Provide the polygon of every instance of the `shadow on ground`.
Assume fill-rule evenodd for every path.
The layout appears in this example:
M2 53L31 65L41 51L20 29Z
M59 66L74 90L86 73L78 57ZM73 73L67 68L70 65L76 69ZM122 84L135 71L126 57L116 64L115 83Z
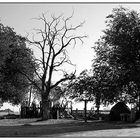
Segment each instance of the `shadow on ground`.
M44 124L39 125L25 124L26 125L16 126L0 126L0 137L44 137L55 137L55 135L60 134L70 133L75 132L75 133L78 132L95 131L100 130L119 129L124 129L129 128L129 129L138 127L138 125L134 124L119 123L113 122L87 122L87 123L79 121L73 121L73 122L58 124L48 124L42 125Z

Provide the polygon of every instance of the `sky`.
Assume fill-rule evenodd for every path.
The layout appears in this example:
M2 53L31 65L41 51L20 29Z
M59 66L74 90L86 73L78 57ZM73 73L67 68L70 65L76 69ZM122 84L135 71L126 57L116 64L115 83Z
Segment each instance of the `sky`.
M92 61L95 55L94 50L91 48L95 45L94 44L100 37L103 33L102 31L106 28L105 21L106 16L107 16L111 13L112 9L121 6L132 9L136 10L140 13L140 4L136 4L132 3L130 4L109 3L111 4L103 3L92 3L88 4L88 3L83 4L77 3L68 3L70 4L64 3L60 3L54 4L46 3L40 4L42 3L15 3L17 4L12 3L8 3L6 4L0 3L0 20L5 26L9 26L13 28L16 33L26 37L27 33L32 34L33 30L33 28L39 27L40 25L37 21L33 20L33 18L37 18L39 16L43 13L48 12L57 15L63 14L66 17L70 16L74 10L74 15L71 22L73 25L77 25L83 21L85 21L85 23L78 33L81 34L88 35L88 36L85 40L84 38L84 43L82 46L79 42L74 49L72 46L69 52L69 56L72 63L76 64L77 76L82 70L86 69L90 70L92 63ZM33 49L36 56L40 55L37 50ZM85 106L82 104L81 109Z
M74 10L74 15L72 19L72 24L75 25L79 24L83 21L86 21L85 22L84 26L80 29L80 34L88 35L88 36L85 40L84 38L84 43L82 46L79 42L75 48L71 47L72 48L69 53L70 58L72 62L72 63L76 64L77 74L79 74L82 70L86 69L90 69L92 64L92 61L95 55L94 50L91 48L95 45L94 44L99 38L102 34L102 30L106 29L105 28L105 19L107 15L111 13L112 9L121 5L123 5L121 4L90 4L59 4L33 4L34 3L30 4L23 3L25 4L0 4L0 19L3 24L12 27L16 32L18 34L25 36L29 33L31 35L33 31L33 28L36 28L41 25L39 25L38 21L32 19L38 17L43 13L50 11L48 12L51 14L59 15L63 13L65 17L70 16ZM139 5L137 4L123 4L126 7L128 7L139 10ZM34 50L35 56L39 55L38 51Z

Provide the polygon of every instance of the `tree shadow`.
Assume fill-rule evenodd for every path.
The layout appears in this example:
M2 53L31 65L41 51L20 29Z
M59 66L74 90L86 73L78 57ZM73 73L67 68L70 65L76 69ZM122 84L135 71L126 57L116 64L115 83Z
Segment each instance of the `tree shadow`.
M101 130L118 129L124 129L128 128L130 129L138 127L140 127L136 124L129 123L125 123L107 122L102 122L104 121L98 122L87 122L87 123L79 121L75 121L71 122L58 124L44 124L38 125L27 124L19 126L0 126L0 137L54 137L61 134L71 133L74 132L74 133L79 132L94 131Z

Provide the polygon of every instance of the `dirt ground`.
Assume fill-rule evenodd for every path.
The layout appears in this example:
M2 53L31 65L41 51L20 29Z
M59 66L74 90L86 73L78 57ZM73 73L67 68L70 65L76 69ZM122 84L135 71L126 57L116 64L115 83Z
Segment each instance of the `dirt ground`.
M74 120L67 120L63 119L55 120L39 121L36 119L2 119L4 120L0 120L0 137L57 137L55 138L62 137L76 137L80 138L85 137L140 137L140 123L127 123L113 122L93 121L89 121L86 123L82 121Z

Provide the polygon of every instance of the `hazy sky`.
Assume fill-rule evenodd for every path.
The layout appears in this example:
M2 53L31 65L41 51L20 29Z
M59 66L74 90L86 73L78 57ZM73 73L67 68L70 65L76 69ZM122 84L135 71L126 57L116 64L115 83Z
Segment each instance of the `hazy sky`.
M14 4L0 4L0 19L3 24L14 28L17 33L23 35L23 36L28 34L26 33L31 33L33 28L37 27L38 23L38 22L32 19L33 18L38 17L42 12L46 12L48 11L57 15L63 13L65 17L70 16L73 10L74 10L74 16L72 20L72 24L75 25L85 20L86 21L84 25L81 29L80 33L88 35L88 38L84 40L84 44L82 47L79 43L73 50L72 48L70 54L70 58L77 66L77 73L78 73L85 69L90 69L92 64L91 60L93 59L94 53L93 49L91 49L91 48L100 36L102 34L101 31L106 28L105 27L105 17L109 14L110 14L113 8L117 7L122 4L70 4L40 4L16 4L12 3ZM134 9L139 9L140 5L136 4L124 4L122 5L126 7L131 7Z
M20 34L24 36L32 32L32 29L38 26L38 22L34 20L31 19L37 17L43 12L47 12L48 11L57 15L59 15L63 13L65 17L70 16L73 10L74 10L74 16L72 20L72 24L74 25L78 24L83 21L86 21L84 25L79 33L82 33L88 35L88 38L84 40L84 45L82 46L79 44L74 48L71 49L70 56L71 61L77 65L77 73L80 73L82 70L91 68L92 60L94 55L94 51L91 47L93 46L95 41L102 35L102 30L105 29L105 17L109 14L111 13L112 9L121 5L122 6L136 10L139 12L140 6L140 4L106 4L94 4L96 3L90 4L59 4L40 4L42 3L34 4L4 4L0 3L0 19L3 24L8 26L13 27L17 34ZM37 51L36 54L37 56Z
M78 44L73 50L72 48L70 54L70 58L77 66L77 73L78 73L85 69L90 69L92 64L91 60L93 59L94 53L93 49L90 48L94 45L94 42L101 36L103 28L104 30L105 28L105 17L109 14L111 13L112 9L121 5L132 8L132 9L136 9L138 10L140 5L136 4L127 4L129 5L123 4L72 4L40 4L42 3L34 4L16 4L12 3L14 4L0 4L0 19L3 24L14 28L17 33L23 35L23 36L28 34L26 33L31 33L33 28L37 27L38 23L38 22L32 19L33 18L38 17L42 12L46 12L48 11L57 15L63 13L65 17L70 16L73 10L74 10L74 16L72 20L72 24L74 25L78 24L83 21L86 21L84 25L81 29L80 33L88 35L88 36L89 37L84 40L84 45Z

